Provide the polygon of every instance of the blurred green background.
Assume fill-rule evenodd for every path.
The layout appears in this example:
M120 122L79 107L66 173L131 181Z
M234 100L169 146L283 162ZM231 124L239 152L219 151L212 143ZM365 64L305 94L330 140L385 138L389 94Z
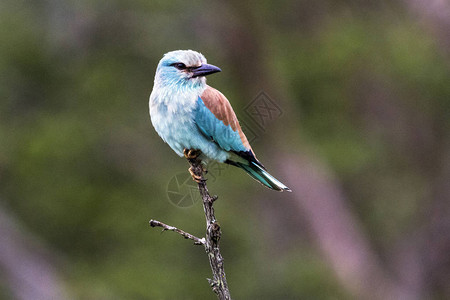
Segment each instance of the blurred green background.
M205 229L203 210L199 201L186 205L170 203L168 191L178 189L168 184L176 177L187 173L188 163L174 154L152 129L147 106L157 63L164 53L178 49L192 49L202 52L212 64L221 67L223 72L209 77L207 82L227 95L252 142L253 148L266 167L293 190L292 194L268 191L239 169L215 165L208 176L210 193L219 195L215 213L223 229L222 248L232 298L238 299L450 299L450 5L444 1L374 1L360 0L338 1L192 1L2 0L0 10L0 299L215 299L206 280L211 274L204 250L170 232L162 234L147 224L152 217L202 237ZM270 117L259 105L262 90L279 113ZM264 116L251 115L256 106ZM189 187L180 188L181 195L188 195Z

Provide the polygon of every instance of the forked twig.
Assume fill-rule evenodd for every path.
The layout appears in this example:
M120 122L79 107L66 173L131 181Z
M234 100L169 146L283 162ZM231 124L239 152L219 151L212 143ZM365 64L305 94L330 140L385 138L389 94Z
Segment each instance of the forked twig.
M177 228L152 219L149 224L153 227L162 227L164 231L173 231L188 239L193 240L195 244L204 246L208 257L211 269L213 274L213 278L208 280L212 289L220 300L230 300L231 298L224 269L223 258L220 252L219 242L221 237L221 229L215 217L213 203L217 200L218 196L212 196L209 194L204 176L203 177L204 171L200 158L199 160L200 151L196 150L185 150L185 155L190 165L189 171L192 176L194 181L197 182L199 191L201 196L206 220L206 237L200 239L189 233Z

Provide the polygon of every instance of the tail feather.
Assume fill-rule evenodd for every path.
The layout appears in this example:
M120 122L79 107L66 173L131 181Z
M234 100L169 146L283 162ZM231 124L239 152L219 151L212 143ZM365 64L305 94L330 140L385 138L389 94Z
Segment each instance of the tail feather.
M250 162L247 164L239 162L235 162L235 165L243 169L253 178L261 183L265 186L271 189L278 191L286 191L291 192L291 190L286 186L274 177L267 172L263 167L254 162Z

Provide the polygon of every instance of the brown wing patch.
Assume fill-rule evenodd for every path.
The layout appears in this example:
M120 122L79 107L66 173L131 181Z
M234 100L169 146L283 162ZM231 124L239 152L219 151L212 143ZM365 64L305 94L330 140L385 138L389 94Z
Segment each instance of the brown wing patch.
M251 147L245 135L242 130L235 114L229 102L225 96L219 91L209 86L208 85L200 97L203 101L205 105L213 114L227 126L230 125L233 130L238 132L241 140L243 144L246 148L251 150Z

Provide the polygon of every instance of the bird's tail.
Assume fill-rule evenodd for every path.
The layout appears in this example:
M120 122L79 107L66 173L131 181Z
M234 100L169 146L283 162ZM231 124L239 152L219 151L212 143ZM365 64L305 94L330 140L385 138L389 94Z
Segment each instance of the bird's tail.
M253 178L258 181L265 186L269 188L280 192L285 191L291 192L291 190L286 186L274 177L267 172L263 167L259 165L251 161L247 164L239 162L235 162L235 165L243 169Z

